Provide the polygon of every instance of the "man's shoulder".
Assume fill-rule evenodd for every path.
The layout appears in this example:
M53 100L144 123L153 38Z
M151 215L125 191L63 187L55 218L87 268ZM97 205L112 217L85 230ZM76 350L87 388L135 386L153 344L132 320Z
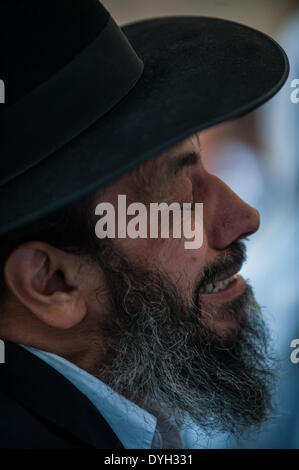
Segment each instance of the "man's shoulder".
M5 341L5 363L0 365L0 448L118 448L122 446L116 435L93 404L70 382L61 374L46 363L21 346Z
M0 386L0 449L51 448L78 448L83 447L81 443L75 441L65 434L61 429L56 429L50 422L43 421L30 410L29 410L17 401L5 393L1 392L1 384Z

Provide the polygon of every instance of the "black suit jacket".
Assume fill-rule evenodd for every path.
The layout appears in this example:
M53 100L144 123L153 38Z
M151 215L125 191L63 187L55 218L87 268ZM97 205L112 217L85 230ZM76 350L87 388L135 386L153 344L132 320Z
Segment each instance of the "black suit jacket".
M23 348L13 343L5 341L5 363L0 365L0 448L29 449L84 449L93 448L111 449L124 448L113 431L93 404L70 382L62 375L43 361Z

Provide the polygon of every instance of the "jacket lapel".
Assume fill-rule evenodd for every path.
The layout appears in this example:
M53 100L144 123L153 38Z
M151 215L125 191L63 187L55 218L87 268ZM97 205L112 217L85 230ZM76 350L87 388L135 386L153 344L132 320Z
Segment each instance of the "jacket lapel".
M95 448L111 449L123 447L116 435L93 404L70 382L62 375L43 361L22 347L5 340L5 364L0 365L0 389L40 417L53 423L77 438Z

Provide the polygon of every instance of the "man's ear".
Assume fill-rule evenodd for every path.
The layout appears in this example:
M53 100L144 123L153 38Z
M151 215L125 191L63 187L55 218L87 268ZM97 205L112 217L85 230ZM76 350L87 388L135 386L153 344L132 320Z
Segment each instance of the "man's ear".
M55 328L69 328L79 323L86 315L87 309L84 297L79 288L77 276L79 268L78 257L74 256L45 243L33 241L19 245L9 256L6 262L4 270L5 279L8 287L21 303L41 321Z

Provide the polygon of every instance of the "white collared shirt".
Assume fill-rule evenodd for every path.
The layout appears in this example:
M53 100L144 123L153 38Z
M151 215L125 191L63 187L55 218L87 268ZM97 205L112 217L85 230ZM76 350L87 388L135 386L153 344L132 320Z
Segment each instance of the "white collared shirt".
M124 447L128 449L139 449L184 448L180 430L176 425L165 419L162 409L152 407L157 417L137 405L116 392L99 379L80 368L73 363L55 354L30 347L20 344L26 349L47 363L66 378L83 394L89 399L98 410L110 426Z

